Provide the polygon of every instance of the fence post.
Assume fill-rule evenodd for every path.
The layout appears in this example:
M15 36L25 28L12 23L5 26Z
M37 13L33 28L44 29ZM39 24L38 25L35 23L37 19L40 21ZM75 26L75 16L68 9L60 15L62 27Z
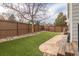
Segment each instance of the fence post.
M26 33L24 34L27 34L27 26L26 25L28 24L25 24L26 28L25 27Z
M56 29L54 25L54 33Z
M48 30L49 29L48 31L50 31L50 26L49 26Z
M18 21L17 23L17 37L18 35Z
M34 25L34 32L36 32L36 31L35 28L36 30L36 25Z
M38 33L39 31L39 24L38 26Z
M63 26L61 26L61 31L62 33Z
M39 26L39 32L40 30L40 24Z
M29 23L27 29L28 27L27 31L28 29L28 34L29 32Z
M61 33L63 30L63 26L61 26Z

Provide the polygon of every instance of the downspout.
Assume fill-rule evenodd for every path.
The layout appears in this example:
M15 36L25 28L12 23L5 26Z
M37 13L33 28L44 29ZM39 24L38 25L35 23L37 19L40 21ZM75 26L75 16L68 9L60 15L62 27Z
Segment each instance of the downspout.
M72 3L69 3L69 17L70 29L70 43L72 43Z

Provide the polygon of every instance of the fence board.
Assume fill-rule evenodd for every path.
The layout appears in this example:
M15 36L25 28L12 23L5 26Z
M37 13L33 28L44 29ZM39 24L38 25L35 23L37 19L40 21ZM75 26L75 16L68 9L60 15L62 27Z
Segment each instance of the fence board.
M0 38L13 37L11 36L21 35L29 33L33 32L32 31L32 25L30 24L21 23L17 22L6 21L4 20L0 20ZM35 25L35 32L38 32L39 28L38 29L38 25Z
M13 36L21 35L29 33L33 32L32 31L32 25L31 24L27 24L23 23L15 22L10 21L0 20L0 38L12 37ZM64 27L66 26L46 26L34 25L34 32L42 31L42 30L46 31L57 32L62 32Z
M46 26L44 27L45 31L57 32L63 32L63 29L67 27L68 26Z

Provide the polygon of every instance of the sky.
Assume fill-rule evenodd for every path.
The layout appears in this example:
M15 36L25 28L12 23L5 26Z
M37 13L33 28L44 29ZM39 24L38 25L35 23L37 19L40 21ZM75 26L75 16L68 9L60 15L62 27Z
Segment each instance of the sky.
M54 23L57 16L60 12L63 12L65 16L66 14L67 16L67 4L65 3L49 3L48 6L48 15L51 17L49 19L45 20L45 23L49 23L53 24ZM8 11L6 10L8 9L4 9L4 8L0 6L0 13Z
M50 17L50 19L46 21L53 24L57 16L60 12L63 12L64 15L67 15L67 4L65 3L57 3L53 4L49 4L49 9L48 10Z

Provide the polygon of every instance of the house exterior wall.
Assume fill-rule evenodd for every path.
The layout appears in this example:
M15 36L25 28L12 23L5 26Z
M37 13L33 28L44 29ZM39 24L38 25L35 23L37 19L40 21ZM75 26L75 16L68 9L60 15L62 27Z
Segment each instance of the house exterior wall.
M73 3L72 6L72 24L71 22L72 26L72 41L78 41L78 30L79 18L79 3Z

